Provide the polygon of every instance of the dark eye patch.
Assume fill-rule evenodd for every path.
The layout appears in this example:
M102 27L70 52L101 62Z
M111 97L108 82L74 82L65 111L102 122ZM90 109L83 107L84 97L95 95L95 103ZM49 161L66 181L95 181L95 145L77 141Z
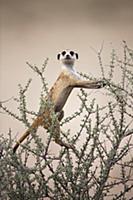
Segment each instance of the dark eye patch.
M73 56L74 54L74 52L72 51L70 51L70 55Z
M66 51L63 51L62 53L63 57L66 53Z

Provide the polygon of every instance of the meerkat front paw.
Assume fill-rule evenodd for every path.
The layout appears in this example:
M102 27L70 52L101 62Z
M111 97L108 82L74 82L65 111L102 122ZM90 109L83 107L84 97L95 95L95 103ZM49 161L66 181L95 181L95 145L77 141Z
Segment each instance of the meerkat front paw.
M97 82L97 88L102 88L106 86L106 82L103 80L101 80Z

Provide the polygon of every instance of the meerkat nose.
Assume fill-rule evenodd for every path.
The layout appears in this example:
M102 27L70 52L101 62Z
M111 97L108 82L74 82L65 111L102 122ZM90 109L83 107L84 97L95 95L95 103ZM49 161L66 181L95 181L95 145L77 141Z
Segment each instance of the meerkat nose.
M70 59L72 58L68 55L66 55L66 59Z

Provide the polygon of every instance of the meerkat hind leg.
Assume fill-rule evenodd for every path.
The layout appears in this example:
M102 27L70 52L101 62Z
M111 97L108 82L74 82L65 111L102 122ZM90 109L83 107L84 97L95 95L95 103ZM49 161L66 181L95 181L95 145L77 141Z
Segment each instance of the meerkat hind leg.
M62 140L60 137L60 131L61 133L60 129L60 125L59 120L57 120L54 125L53 128L52 133L53 131L53 138L55 142L56 143L61 146L63 146L69 149L74 149L73 145L70 144L63 141ZM61 120L63 118L64 112L63 110L62 110L59 115L59 119Z

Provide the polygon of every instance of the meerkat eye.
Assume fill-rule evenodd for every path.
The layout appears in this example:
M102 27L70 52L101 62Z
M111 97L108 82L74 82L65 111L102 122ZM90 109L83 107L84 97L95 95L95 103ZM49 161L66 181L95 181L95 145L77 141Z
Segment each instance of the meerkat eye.
M76 57L77 60L79 58L78 53L75 53Z
M72 51L70 51L70 55L73 56L74 54L74 52Z
M66 53L66 51L63 51L62 53L63 57Z

